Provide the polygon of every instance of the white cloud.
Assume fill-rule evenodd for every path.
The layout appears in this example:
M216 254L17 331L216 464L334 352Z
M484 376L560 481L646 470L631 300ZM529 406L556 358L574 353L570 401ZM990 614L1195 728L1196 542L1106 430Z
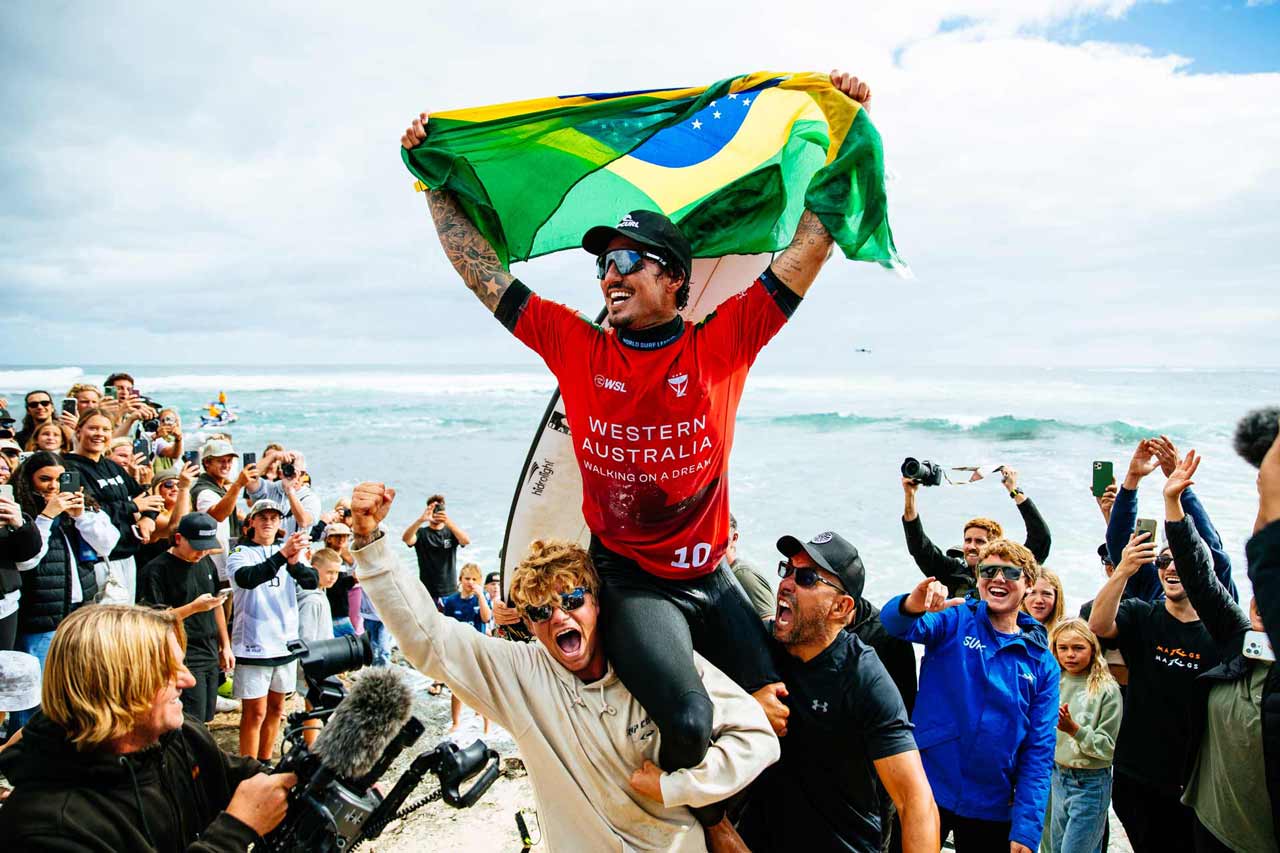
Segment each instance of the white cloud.
M328 358L337 339L356 360L531 358L502 334L448 270L395 145L401 128L415 112L574 91L701 83L762 66L785 69L848 67L874 82L875 112L897 180L892 189L894 231L918 278L906 288L861 265L832 264L801 317L813 334L793 335L779 361L808 361L834 329L914 359L989 361L1011 351L1052 363L1105 363L1114 358L1115 317L1180 323L1188 330L1173 353L1141 349L1131 358L1181 363L1278 361L1274 351L1248 337L1276 315L1248 307L1276 275L1269 249L1279 236L1280 75L1189 75L1185 60L1133 45L1052 43L1045 28L1093 16L1122 16L1133 0L978 0L852 5L805 0L780 11L774 3L659 4L640 16L628 5L476 3L454 8L413 4L375 16L344 6L309 6L305 15L245 4L174 20L169 6L94 8L74 17L26 5L0 39L0 90L11 130L0 151L0 274L9 307L0 332L21 351L40 343L39 354L12 361L107 361L133 354L139 338L162 352L190 332L173 320L200 306L227 305L227 360L245 359L256 331L292 317L299 360ZM589 308L596 300L585 260L569 255L533 262L520 273L549 295ZM896 338L899 317L950 305L924 353ZM1002 349L974 347L965 318L1002 324ZM38 331L58 300L69 298L78 310L59 321L61 346ZM1245 312L1228 347L1233 304Z

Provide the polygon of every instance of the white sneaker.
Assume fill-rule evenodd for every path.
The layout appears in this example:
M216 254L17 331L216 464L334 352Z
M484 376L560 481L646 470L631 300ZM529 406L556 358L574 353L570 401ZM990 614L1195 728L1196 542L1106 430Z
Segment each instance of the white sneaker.
M239 701L219 696L216 699L216 707L215 709L217 713L226 713L238 711L240 707Z

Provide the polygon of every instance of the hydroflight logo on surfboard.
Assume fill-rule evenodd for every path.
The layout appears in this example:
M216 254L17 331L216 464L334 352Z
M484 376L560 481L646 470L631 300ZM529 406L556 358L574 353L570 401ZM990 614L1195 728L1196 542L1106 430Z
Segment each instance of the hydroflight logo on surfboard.
M530 485L529 493L539 497L543 496L549 480L554 476L556 463L552 460L544 458L541 466L537 461L532 462L527 481Z

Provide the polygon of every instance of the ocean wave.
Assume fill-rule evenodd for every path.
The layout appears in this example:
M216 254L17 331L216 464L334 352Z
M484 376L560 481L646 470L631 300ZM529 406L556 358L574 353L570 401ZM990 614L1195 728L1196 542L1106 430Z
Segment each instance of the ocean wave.
M84 381L85 373L80 367L62 367L60 368L41 368L0 370L0 389L23 393L35 389L48 389L55 397L63 394L75 383Z
M1075 423L1049 418L1022 418L1008 415L986 418L925 418L864 416L837 412L828 412L780 416L767 419L772 423L824 431L855 429L872 426L884 426L942 433L957 433L1003 441L1032 440L1063 433L1091 433L1105 436L1120 443L1136 442L1157 433L1150 428L1117 420L1085 424Z
M292 392L319 393L357 391L414 394L549 393L556 385L550 374L526 373L459 374L433 374L398 372L336 372L326 373L233 374L229 373L203 374L180 374L150 377L139 374L138 384L149 393L187 391L228 392Z

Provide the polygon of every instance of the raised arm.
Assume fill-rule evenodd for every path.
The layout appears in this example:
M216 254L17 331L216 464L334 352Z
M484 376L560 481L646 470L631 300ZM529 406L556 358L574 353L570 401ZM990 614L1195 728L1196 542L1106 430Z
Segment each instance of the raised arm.
M832 236L814 213L806 209L801 216L792 242L772 262L773 273L796 295L804 297L822 267L831 255L834 243ZM849 97L859 102L864 109L869 108L871 97L870 87L855 76L836 70L831 73L832 85Z
M428 191L427 200L441 244L449 261L469 288L491 312L495 311L506 290L515 279L501 263L490 243L479 231L464 212L451 192L437 189ZM426 138L427 113L421 113L406 130L401 139L402 148L413 149Z
M1114 571L1100 589L1095 598L1089 620L1089 627L1099 638L1112 639L1118 636L1117 617L1126 584L1140 567L1154 561L1157 550L1156 543L1150 541L1150 534L1143 532L1131 536Z

